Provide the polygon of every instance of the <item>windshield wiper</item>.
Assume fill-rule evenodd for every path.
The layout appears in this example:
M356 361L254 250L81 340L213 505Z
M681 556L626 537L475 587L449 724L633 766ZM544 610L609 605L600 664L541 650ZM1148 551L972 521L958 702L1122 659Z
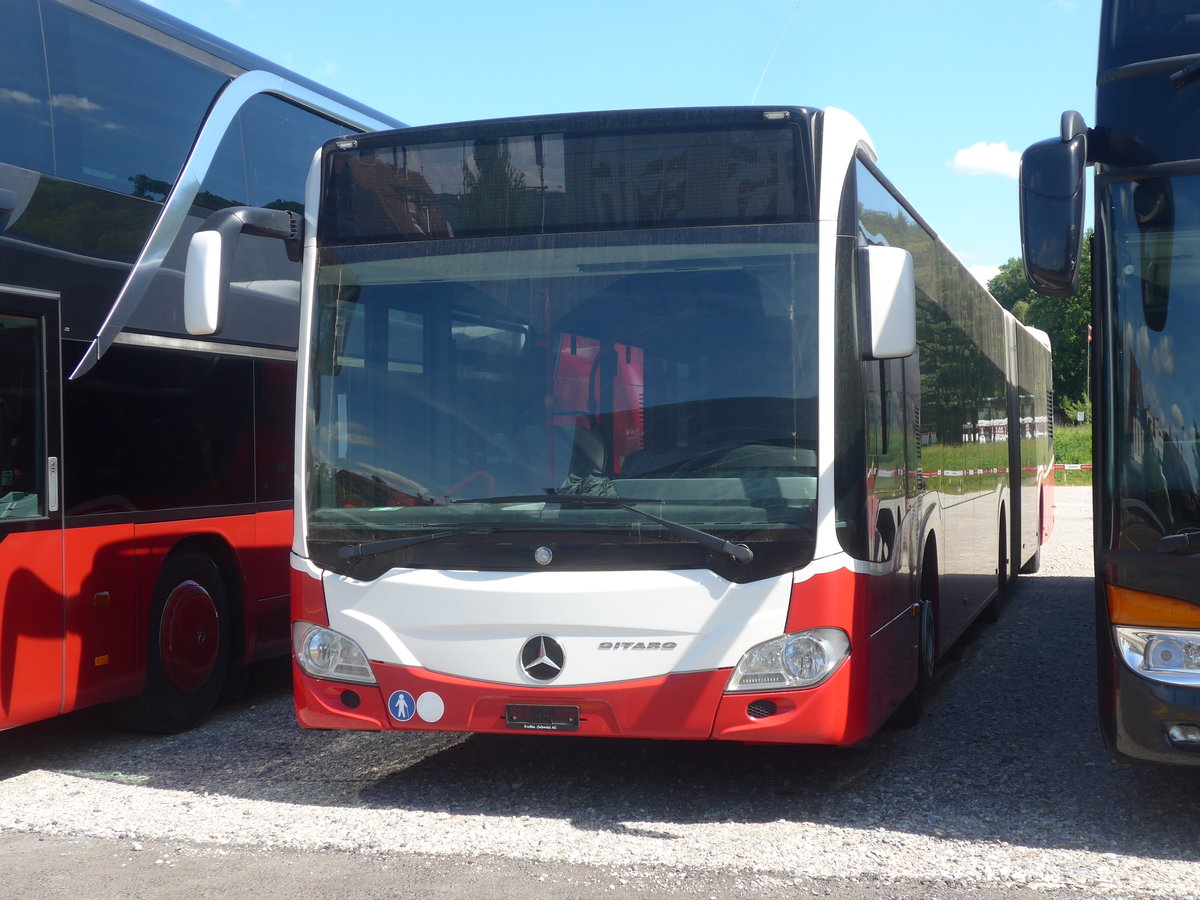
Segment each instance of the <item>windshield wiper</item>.
M1186 65L1182 68L1170 75L1169 79L1172 85L1177 88L1183 88L1200 77L1200 60L1196 60Z
M368 556L400 549L453 536L468 535L480 535L493 533L496 529L492 528L430 532L404 538L391 539L344 546L338 550L338 558L344 560L359 559Z
M714 551L726 554L735 562L741 565L749 564L754 558L754 553L746 544L734 543L707 532L651 514L637 508L631 504L648 503L665 503L663 499L610 497L604 496L548 493L454 500L450 500L452 504L465 503L488 504L523 503L551 503L565 505L617 508L624 509L658 524L675 534Z
M1192 555L1200 552L1200 531L1189 531L1163 536L1154 549L1161 553L1168 553L1180 555Z
M660 498L626 498L613 495L549 493L539 494L526 494L449 500L449 504L474 504L493 505L525 503L550 503L566 505L618 507L623 504L644 503L661 503L668 502Z

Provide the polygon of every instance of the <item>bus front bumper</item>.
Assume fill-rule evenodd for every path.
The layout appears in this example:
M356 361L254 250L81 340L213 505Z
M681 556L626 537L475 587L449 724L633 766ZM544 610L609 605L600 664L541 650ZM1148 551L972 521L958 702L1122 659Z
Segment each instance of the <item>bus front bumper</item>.
M1115 725L1113 748L1121 755L1134 759L1180 765L1200 765L1200 688L1159 683L1144 678L1118 662L1116 666Z
M299 724L305 728L488 733L541 733L563 735L837 745L856 744L869 734L866 721L855 721L848 713L853 672L852 657L825 682L815 688L783 691L725 693L730 673L729 669L673 675L629 682L571 687L530 687L474 682L416 668L372 663L377 685L343 683L312 678L293 663L295 707Z

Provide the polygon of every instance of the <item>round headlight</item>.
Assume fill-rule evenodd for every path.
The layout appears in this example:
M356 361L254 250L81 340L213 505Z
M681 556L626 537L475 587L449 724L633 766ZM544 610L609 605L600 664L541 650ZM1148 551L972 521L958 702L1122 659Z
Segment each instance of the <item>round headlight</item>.
M782 656L783 663L789 674L799 681L810 682L819 679L828 668L830 656L828 643L818 636L811 634L802 634L785 641Z
M1148 646L1147 661L1150 668L1177 669L1184 667L1186 658L1183 645L1180 641L1169 638L1156 638L1151 640Z
M731 675L727 691L758 691L778 689L815 687L833 674L850 653L849 639L845 632L836 628L819 628L781 636L755 646L745 653Z
M365 653L353 640L333 630L309 623L296 622L293 627L293 651L297 663L306 674L317 678L373 684L376 680Z

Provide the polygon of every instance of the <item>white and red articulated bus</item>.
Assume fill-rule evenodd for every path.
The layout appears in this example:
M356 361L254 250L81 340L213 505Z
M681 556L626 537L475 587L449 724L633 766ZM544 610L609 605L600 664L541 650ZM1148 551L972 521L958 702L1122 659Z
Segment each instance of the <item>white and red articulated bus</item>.
M296 714L304 727L563 734L835 744L859 743L892 717L915 720L936 661L975 617L995 607L1017 570L1034 568L1051 522L1050 352L1045 337L1024 329L978 284L882 173L868 135L848 113L800 108L730 108L572 114L407 129L328 141L314 159L305 207L292 598ZM221 327L222 258L226 237L201 236L187 262L197 331Z

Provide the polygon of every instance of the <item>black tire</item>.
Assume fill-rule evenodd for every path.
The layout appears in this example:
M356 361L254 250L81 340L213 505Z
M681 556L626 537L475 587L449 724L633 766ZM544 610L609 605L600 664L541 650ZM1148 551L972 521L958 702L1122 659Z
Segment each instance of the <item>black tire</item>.
M1008 533L1006 518L1003 514L1000 519L999 536L999 546L997 560L997 584L995 596L984 608L980 617L985 623L994 624L999 621L1003 606L1007 597L1010 581L1009 542L1011 537Z
M1041 545L1043 522L1043 512L1041 504L1039 502L1038 530L1037 534L1038 546L1032 557L1020 568L1020 574L1033 574L1038 572L1040 568L1041 549Z
M194 727L205 719L220 696L229 667L230 651L230 624L227 594L217 566L207 555L195 552L183 552L168 559L157 582L149 623L147 642L146 682L142 694L126 702L122 711L127 723L142 730L166 733L178 733Z
M898 705L892 716L891 725L900 728L909 728L917 725L924 711L928 686L933 674L936 662L936 623L934 602L932 596L922 596L919 602L919 631L917 651L917 678L915 686L908 696Z

